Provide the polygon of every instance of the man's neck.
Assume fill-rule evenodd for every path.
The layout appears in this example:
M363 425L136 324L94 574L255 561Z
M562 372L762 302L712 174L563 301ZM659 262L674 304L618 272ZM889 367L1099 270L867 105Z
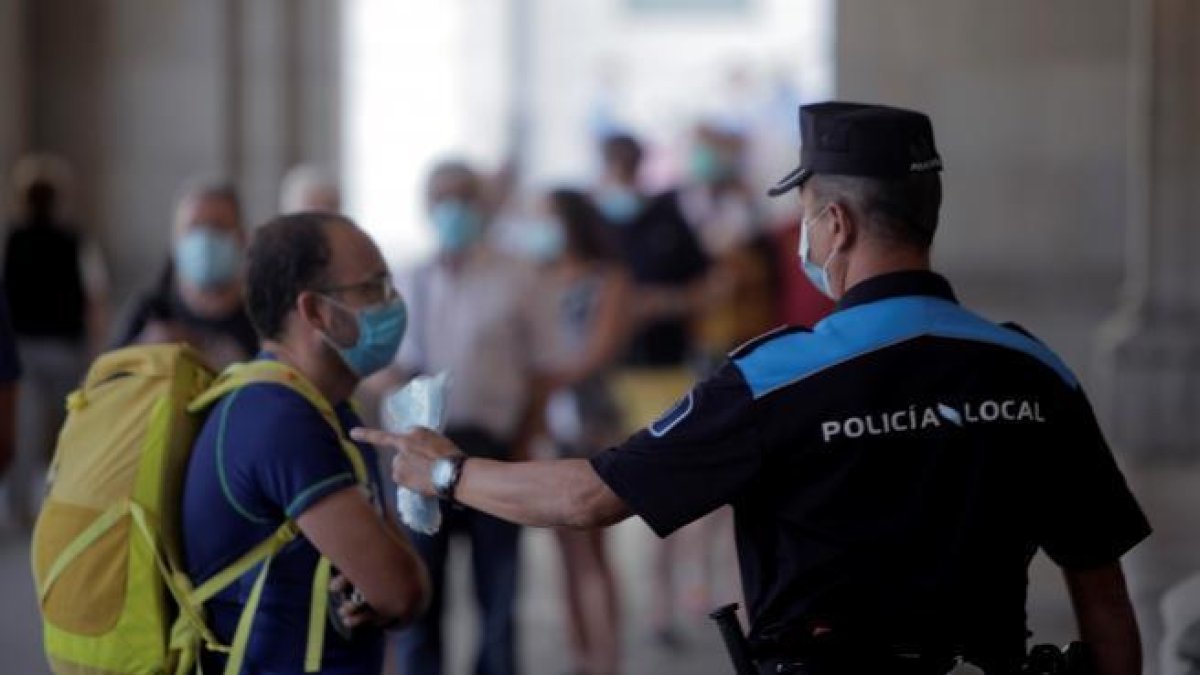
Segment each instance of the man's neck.
M469 264L471 259L477 255L484 244L476 242L459 251L440 253L437 258L437 263L452 274L456 275L461 273Z
M621 190L626 190L634 192L641 192L636 178L631 178L620 176L611 176L602 184L602 189Z
M850 260L845 279L843 293L862 282L875 277L896 272L913 271L928 271L932 268L928 251L904 248L893 248L889 250L879 248L871 251L866 255L858 256Z
M279 361L296 370L318 389L330 404L336 405L349 399L357 385L357 380L341 361L333 362L337 357L331 354L328 348L316 351L295 347L284 342L264 341L263 348L277 357Z
M240 305L242 296L240 284L235 283L219 289L207 290L202 290L182 282L178 286L180 298L192 314L203 319L217 320L226 318L234 314Z

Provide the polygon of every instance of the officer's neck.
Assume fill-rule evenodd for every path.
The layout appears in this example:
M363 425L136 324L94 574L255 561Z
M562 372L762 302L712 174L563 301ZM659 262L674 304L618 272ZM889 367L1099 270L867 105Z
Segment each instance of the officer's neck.
M912 271L929 271L931 267L930 251L911 247L899 247L894 245L884 246L867 246L861 251L855 251L847 255L847 267L842 290L843 294L860 283L875 277L897 272Z

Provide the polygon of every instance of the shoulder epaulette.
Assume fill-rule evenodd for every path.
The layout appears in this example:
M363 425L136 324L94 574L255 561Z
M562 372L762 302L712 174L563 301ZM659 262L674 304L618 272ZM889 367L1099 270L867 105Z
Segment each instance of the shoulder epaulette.
M782 336L798 333L810 333L811 329L798 325L783 325L750 340L730 352L729 357L732 359L738 359L747 356L760 347Z
M1004 328L1017 332L1040 343L1042 342L1040 339L1024 327L1015 322L1004 322L999 324Z

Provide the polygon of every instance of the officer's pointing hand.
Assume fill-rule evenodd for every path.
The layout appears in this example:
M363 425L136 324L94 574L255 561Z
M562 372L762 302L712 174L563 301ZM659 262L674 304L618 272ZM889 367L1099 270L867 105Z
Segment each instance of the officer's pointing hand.
M435 494L431 479L432 464L438 459L462 454L456 445L442 435L427 428L419 427L405 433L394 434L374 429L356 428L349 433L354 440L397 450L392 463L392 475L397 484L424 495L431 496Z

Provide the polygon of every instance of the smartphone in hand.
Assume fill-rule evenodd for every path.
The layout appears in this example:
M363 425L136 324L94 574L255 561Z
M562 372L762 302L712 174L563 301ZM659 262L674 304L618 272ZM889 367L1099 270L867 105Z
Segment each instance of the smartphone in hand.
M366 604L365 599L360 592L349 583L345 583L339 590L331 588L329 592L327 613L331 624L335 631L344 639L348 641L353 639L355 629L344 622L341 611L349 605L352 610L356 610Z

